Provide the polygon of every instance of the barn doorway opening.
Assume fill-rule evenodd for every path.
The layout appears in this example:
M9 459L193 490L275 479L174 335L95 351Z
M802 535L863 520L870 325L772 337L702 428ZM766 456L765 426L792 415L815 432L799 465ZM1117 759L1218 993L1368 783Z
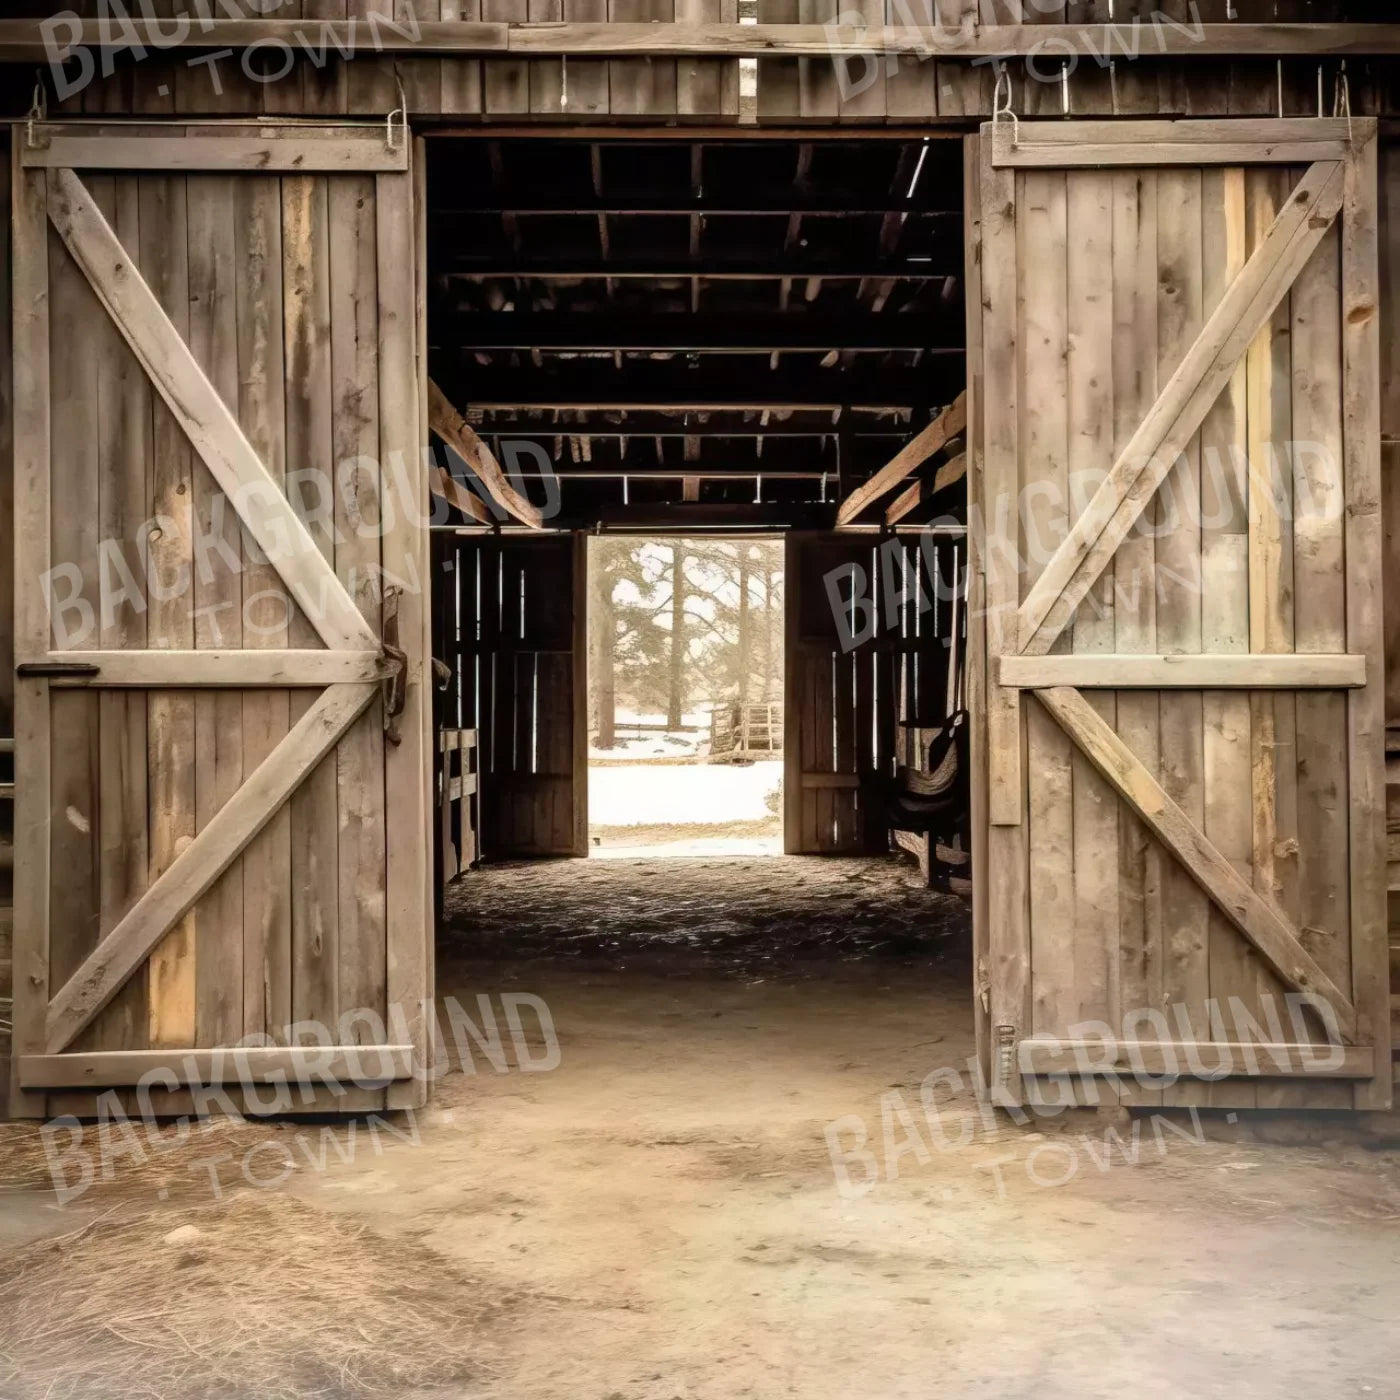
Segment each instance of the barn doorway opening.
M700 536L602 535L588 541L588 787L590 856L611 858L776 855L782 853L783 709L783 545L781 539Z
M641 973L792 982L889 979L958 1004L959 1034L970 1033L967 746L948 759L950 722L968 698L963 145L938 135L679 132L540 137L507 130L444 134L428 143L428 341L437 494L434 655L443 662L442 722L471 747L436 788L474 794L445 820L444 979L593 968L624 1003Z

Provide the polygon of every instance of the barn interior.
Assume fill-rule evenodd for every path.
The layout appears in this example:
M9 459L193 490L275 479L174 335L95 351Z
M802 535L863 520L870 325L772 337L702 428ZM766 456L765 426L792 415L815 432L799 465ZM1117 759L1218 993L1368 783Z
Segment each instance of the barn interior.
M591 961L723 974L823 960L932 962L966 994L968 766L929 822L901 817L904 789L928 775L930 749L965 700L965 494L961 427L948 415L965 388L962 149L957 140L637 136L546 139L490 133L439 137L427 143L428 335L438 482L435 657L439 660L445 957ZM702 648L731 619L756 657L742 679L699 676ZM649 706L627 692L646 633L673 685ZM863 630L865 599L881 598L878 626ZM810 898L840 883L856 900ZM626 856L598 870L589 853ZM597 578L605 554L619 580ZM493 490L492 463L511 486Z

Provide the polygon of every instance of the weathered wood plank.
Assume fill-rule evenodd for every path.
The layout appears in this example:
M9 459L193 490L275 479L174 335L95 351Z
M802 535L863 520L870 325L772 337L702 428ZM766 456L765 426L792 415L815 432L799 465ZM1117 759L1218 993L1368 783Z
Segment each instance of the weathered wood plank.
M1344 654L1250 654L1215 652L1191 654L1124 654L1081 656L1008 656L1000 658L996 670L1003 685L1034 688L1067 685L1079 688L1255 690L1348 689L1363 687L1367 680L1367 657Z
M959 396L868 480L851 492L838 508L836 522L838 526L850 523L866 508L900 483L913 471L948 442L966 430L966 392Z
M1023 652L1046 653L1196 432L1255 335L1272 314L1340 208L1342 188L1341 164L1325 163L1312 167L1245 267L1196 336L1136 433L1022 604L1018 618Z
M147 1075L159 1075L162 1086L233 1084L296 1083L360 1084L406 1078L410 1072L411 1046L366 1044L354 1047L250 1047L186 1050L145 1050L21 1056L18 1066L21 1082L33 1089L111 1088L136 1085Z
M287 133L252 136L91 136L70 134L59 129L40 129L38 146L18 145L25 167L92 171L326 173L391 171L407 169L406 143L400 141L390 148L382 129L366 136L353 135L353 128L333 127L318 135L297 127L295 136Z
M543 528L543 517L540 510L520 494L510 482L485 443L435 384L430 381L428 387L429 422L432 430L460 455L492 498L505 510L517 519L533 528Z
M1239 876L1231 864L1077 691L1065 687L1033 692L1039 700L1211 900L1224 911L1290 989L1314 993L1329 1005L1348 1044L1355 1040L1356 1011L1347 995L1328 977L1302 945L1297 932L1272 905Z
M46 1019L46 1042L49 1053L61 1053L92 1020L161 939L231 865L253 837L291 795L378 692L374 685L356 684L330 687L283 741L169 865L67 983L53 995Z
M1017 1052L1022 1072L1038 1074L1099 1075L1140 1073L1153 1078L1175 1073L1193 1079L1192 1066L1208 1071L1230 1070L1224 1077L1245 1076L1296 1075L1327 1080L1369 1078L1374 1074L1378 1053L1370 1047L1316 1045L1307 1043L1227 1042L1076 1041L1037 1037L1019 1041Z

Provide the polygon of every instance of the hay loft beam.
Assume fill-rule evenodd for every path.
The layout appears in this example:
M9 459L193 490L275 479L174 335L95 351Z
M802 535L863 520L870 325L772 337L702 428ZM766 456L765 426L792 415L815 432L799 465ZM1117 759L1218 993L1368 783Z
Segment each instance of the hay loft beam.
M917 468L950 440L966 430L966 401L964 392L914 438L902 448L896 456L844 500L838 509L836 522L838 526L849 524L866 508L904 480Z
M431 429L460 455L475 475L483 488L500 507L518 520L534 529L543 529L543 518L540 510L514 489L487 446L442 392L435 382L429 380L429 419Z
M659 23L575 22L518 24L425 20L412 25L375 18L316 21L280 19L199 19L183 25L135 17L121 23L73 17L54 25L46 39L42 20L0 20L0 61L44 64L86 48L131 49L137 42L153 49L244 49L256 44L329 45L348 53L472 54L593 55L762 57L905 53L965 60L1036 55L1094 57L1117 53L1204 60L1225 56L1310 57L1400 55L1400 26L1381 23L1212 23L1188 26L1149 20L1130 24L994 25L968 27L875 25L861 28L817 24Z

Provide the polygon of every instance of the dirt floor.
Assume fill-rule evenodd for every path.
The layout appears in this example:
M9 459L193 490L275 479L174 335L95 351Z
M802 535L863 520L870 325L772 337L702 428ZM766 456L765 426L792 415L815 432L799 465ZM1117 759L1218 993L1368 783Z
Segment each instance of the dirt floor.
M1248 1135L1218 1122L1209 1141L1189 1124L1078 1115L1019 1124L982 1117L968 1083L973 1044L964 907L916 887L910 866L891 861L778 859L720 861L577 861L479 870L453 889L440 983L482 1024L482 995L502 1028L502 1050L467 1043L469 1064L439 1081L430 1111L347 1145L348 1127L250 1125L221 1129L220 1200L203 1176L125 1169L58 1211L19 1128L0 1141L0 1255L0 1319L0 1395L447 1395L495 1400L925 1400L928 1396L1245 1398L1396 1395L1400 1345L1400 1157L1382 1133L1325 1141L1287 1126ZM136 1363L151 1336L181 1352L180 1385L64 1388L37 1367L54 1320L19 1338L8 1306L26 1271L59 1317L69 1293L88 1299L109 1245L166 1280L164 1309L93 1343L109 1368ZM204 1388L213 1355L229 1373L240 1280L253 1298L283 1279L277 1347L289 1349L283 1387L257 1383ZM225 1309L168 1317L224 1258L234 1275ZM353 1277L358 1338L334 1312L337 1280ZM275 1141L297 1168L256 1193L247 1176L275 1177ZM289 1212L286 1232L245 1216L254 1208ZM170 1228L193 1223L195 1244L165 1245ZM404 1299L420 1323L403 1358ZM425 1282L424 1296L403 1294L405 1277ZM379 1307L365 1289L383 1271Z

